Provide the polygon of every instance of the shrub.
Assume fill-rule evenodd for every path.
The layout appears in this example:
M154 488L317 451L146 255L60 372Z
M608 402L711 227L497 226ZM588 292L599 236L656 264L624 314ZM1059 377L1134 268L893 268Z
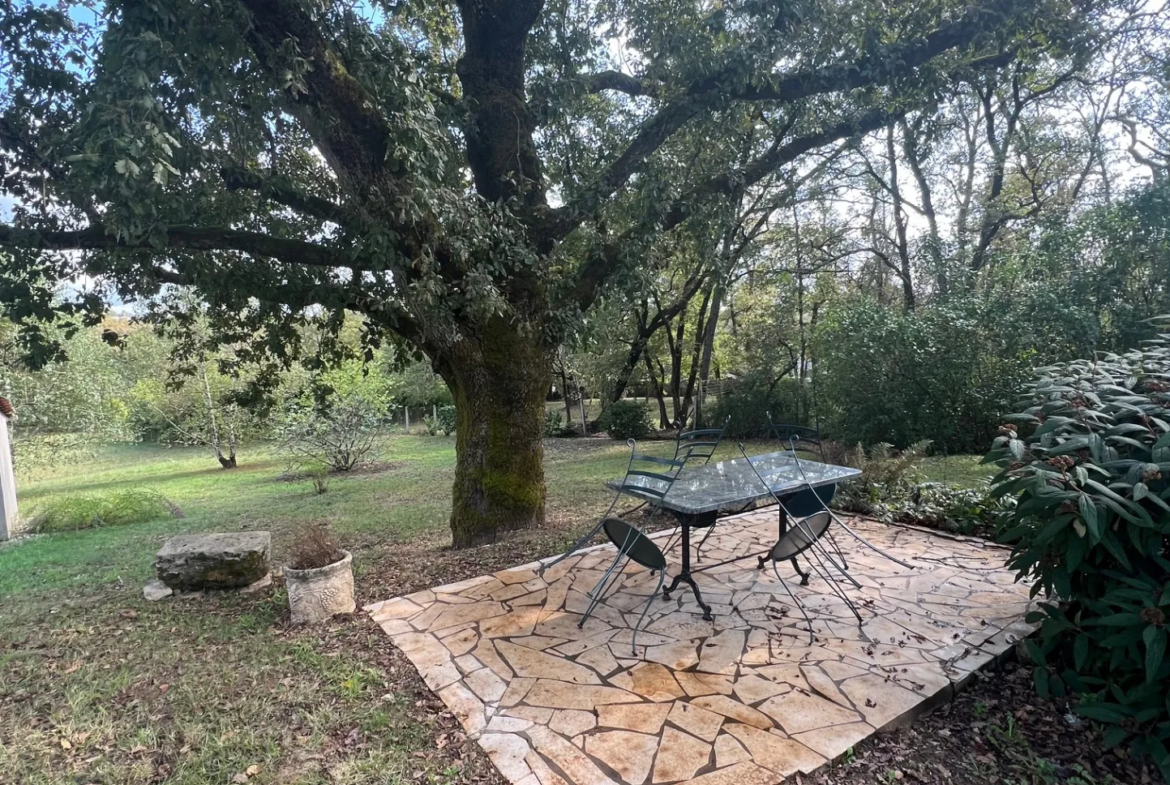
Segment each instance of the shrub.
M705 413L704 420L711 424L722 423L730 419L725 435L732 438L757 438L766 436L769 413L774 424L809 425L811 401L808 391L800 381L794 378L782 379L777 382L755 377L748 377L740 382L725 384L709 413Z
M335 563L344 558L344 554L326 530L319 525L306 525L297 530L291 549L289 566L296 570L318 569Z
M545 418L542 430L543 437L548 438L564 436L567 429L572 434L574 430L570 427L563 424L561 413L555 410L551 410L545 412Z
M600 429L608 433L610 437L617 440L638 439L644 439L652 433L653 429L647 409L644 404L631 400L620 400L609 404L599 420L598 424Z
M918 467L931 442L923 440L901 451L893 449L891 445L884 443L875 444L867 451L859 444L851 450L842 450L838 444L829 444L826 453L826 461L859 469L863 472L860 478L841 484L836 497L837 505L845 510L876 515L882 510L881 505L907 498L916 488L921 478Z
M1022 292L1004 302L959 298L903 312L862 297L846 300L828 310L814 333L818 398L827 433L850 443L889 442L899 448L927 438L951 453L985 451L1005 413L1012 411L1021 386L1026 383L1040 357L1066 351L1074 315L1058 301L1050 302L1035 292Z
M435 416L424 417L424 425L429 436L448 436L455 432L457 421L456 408L452 405L438 407Z
M349 471L358 466L376 460L378 439L382 431L382 410L378 404L357 393L351 393L330 401L325 407L308 404L296 405L287 411L277 429L282 451L291 457L297 465L324 465L334 472Z
M166 498L156 492L145 490L125 490L106 494L69 496L55 500L40 508L31 523L31 530L40 533L71 531L107 526L134 524L170 516L181 517L181 510Z
M1150 754L1164 774L1170 774L1170 701L1170 661L1165 657L1170 609L1170 560L1166 551L1170 529L1170 429L1170 336L1162 335L1142 350L1041 368L1016 423L1002 427L987 458L1002 469L993 481L993 494L1018 500L1000 537L1014 546L1008 563L1021 577L1034 580L1032 592L1046 599L1029 620L1041 622L1039 638L1026 644L1035 662L1035 685L1042 694L1080 693L1079 714L1110 725L1103 738L1109 746L1130 740L1133 750Z

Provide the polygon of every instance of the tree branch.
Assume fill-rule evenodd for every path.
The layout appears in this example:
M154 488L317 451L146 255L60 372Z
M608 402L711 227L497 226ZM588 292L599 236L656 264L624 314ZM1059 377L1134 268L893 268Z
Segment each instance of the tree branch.
M672 204L668 209L660 225L661 231L665 232L679 225L691 215L696 203L710 196L731 194L737 189L755 185L777 169L807 152L843 138L867 133L882 127L903 114L875 108L859 116L836 124L819 132L795 138L783 145L775 144L768 151L738 170L718 175L697 186ZM622 248L631 242L635 229L631 229L613 242L607 243L582 266L572 287L570 298L583 311L590 306L607 278L620 267L623 260Z
M221 167L220 174L228 191L251 190L259 192L264 197L309 216L341 225L345 225L352 218L343 207L327 199L303 193L283 178L266 178L255 172L239 165L229 164Z
M729 69L695 82L678 98L670 102L642 124L640 131L621 154L579 199L555 211L547 229L555 236L563 237L583 220L595 214L605 200L624 185L649 157L690 120L704 111L717 99L772 102L785 105L818 95L889 84L908 75L942 53L971 43L983 30L986 18L1008 15L1019 0L1001 0L990 5L971 5L953 21L914 41L879 53L865 54L856 60L783 75L770 75L740 84L736 73ZM979 59L980 64L997 61L997 57Z
M288 43L294 44L297 56L310 62L311 67L297 74L298 81L288 85L283 92L291 110L306 126L334 170L354 193L365 194L374 186L390 187L393 181L387 177L387 158L391 128L377 107L378 103L346 68L342 60L322 34L320 27L296 0L239 0L251 16L252 24L244 34L260 61L280 84L288 82Z
M597 93L607 90L612 90L634 96L655 96L658 92L658 86L654 84L649 84L637 77L632 76L613 70L607 70L587 77L588 92Z
M107 233L101 227L63 231L35 231L0 224L0 247L64 251L71 250L130 250L157 251L168 246L188 250L235 250L253 255L273 258L286 263L319 267L352 267L337 251L312 243L223 227L172 226L167 228L161 237L155 236L131 242L125 241Z

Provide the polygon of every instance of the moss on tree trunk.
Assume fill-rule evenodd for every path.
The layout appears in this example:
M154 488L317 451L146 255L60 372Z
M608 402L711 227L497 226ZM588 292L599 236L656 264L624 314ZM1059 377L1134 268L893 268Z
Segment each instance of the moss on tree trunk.
M501 320L494 322L474 340L460 340L443 370L454 395L457 414L457 460L450 521L454 548L464 548L495 541L500 532L540 525L543 521L546 490L543 473L542 429L545 399L551 375L550 355L535 339L518 332L512 325Z

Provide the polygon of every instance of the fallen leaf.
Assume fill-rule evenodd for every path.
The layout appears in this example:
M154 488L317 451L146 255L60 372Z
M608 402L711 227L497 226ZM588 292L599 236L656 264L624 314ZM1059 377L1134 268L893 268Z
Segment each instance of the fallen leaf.
M254 764L249 766L245 770L245 774L249 777L253 777L261 772L261 766Z

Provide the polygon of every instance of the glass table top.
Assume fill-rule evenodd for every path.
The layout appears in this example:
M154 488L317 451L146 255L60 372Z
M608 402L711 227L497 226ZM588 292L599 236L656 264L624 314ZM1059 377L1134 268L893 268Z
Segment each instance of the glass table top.
M643 495L665 508L686 514L695 514L736 508L770 495L751 468L742 458L685 467L662 500L651 494ZM806 477L809 484L819 486L834 484L860 476L859 469L801 459L798 464L790 452L776 452L751 457L752 464L775 494L780 495L806 487ZM626 484L625 493L641 497L636 486L662 488L665 484L657 479L631 475ZM608 481L607 486L615 490L622 485L622 479Z

